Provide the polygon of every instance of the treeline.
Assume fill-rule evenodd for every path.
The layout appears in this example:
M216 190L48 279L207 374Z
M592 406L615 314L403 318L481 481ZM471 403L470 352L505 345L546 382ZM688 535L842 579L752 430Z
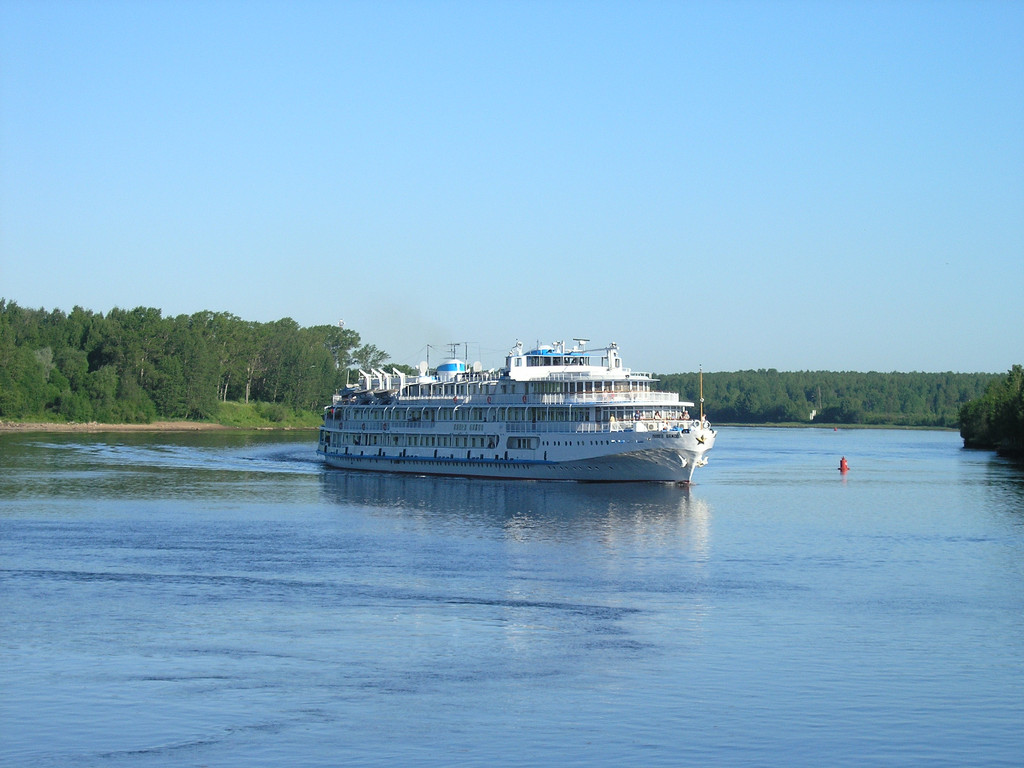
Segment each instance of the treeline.
M228 313L204 312L165 318L157 308L113 309L105 315L77 307L67 314L60 310L26 309L0 298L0 419L143 423L158 419L216 419L220 402L260 402L301 412L317 411L347 379L347 371L385 366L387 353L362 341L356 331L328 325L303 328L290 318L267 323L248 322ZM919 373L780 372L773 369L703 374L705 408L716 422L753 423L811 422L833 424L866 424L957 428L963 415L973 440L1001 439L1003 415L1013 409L1004 403L1006 392L1015 391L1019 419L1021 375L1018 365L1005 383L995 374ZM661 386L695 402L699 396L698 373L660 375Z
M703 373L705 409L715 421L751 424L804 422L809 423L910 426L957 428L961 409L967 402L982 396L996 374L935 373L827 372L820 371L786 372L763 370ZM698 373L659 375L662 389L679 392L684 399L698 402L700 385Z
M960 414L960 432L964 440L965 447L992 448L1019 455L1024 452L1024 367L1015 364L1006 376L990 382L983 396L964 405Z
M289 318L267 323L248 322L228 313L202 312L165 318L157 308L113 309L105 315L76 307L68 315L60 310L26 309L0 298L0 418L23 420L35 419L114 423L146 423L156 419L214 419L221 401L261 402L302 411L319 409L344 382L348 367L378 367L388 359L385 352L369 344L362 344L357 332L328 325L303 328Z

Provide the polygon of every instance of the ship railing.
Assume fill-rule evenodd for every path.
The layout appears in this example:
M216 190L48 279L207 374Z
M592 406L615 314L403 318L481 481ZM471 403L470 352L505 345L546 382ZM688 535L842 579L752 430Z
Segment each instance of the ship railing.
M612 431L608 423L576 422L506 422L506 432L511 433L546 433L597 434Z
M438 430L446 433L452 430L459 432L489 432L503 426L505 432L511 434L529 433L596 434L635 431L636 424L642 424L641 431L658 431L695 428L700 425L699 420L664 420L643 418L638 423L630 420L608 422L522 421L501 421L477 422L418 420L346 420L343 425L349 429L356 429L361 432L377 432L384 433L396 431L406 432L412 430ZM329 419L325 422L328 427L337 426L337 421Z
M591 381L610 380L610 378L621 378L621 374L627 373L630 379L650 381L658 381L650 373L638 371L618 369L619 376L607 376L595 375L593 370L595 365L581 371L550 371L545 367L529 369L537 374L528 380L539 381L547 380L558 381ZM599 375L612 372L608 369L597 365Z
M634 421L596 422L506 422L506 433L523 433L600 434L636 431ZM668 431L678 428L687 429L699 426L699 420L674 422L668 421L649 421L639 422L644 425L639 431L655 432Z
M567 405L621 404L640 403L665 404L675 404L679 402L679 394L666 392L642 392L631 391L627 392L606 392L540 395L539 400L541 405Z
M405 420L393 419L355 419L351 418L345 419L328 417L325 422L326 426L336 428L339 420L343 422L345 429L357 429L361 431L377 431L384 432L398 430L404 431L422 429L432 429L437 424L464 423L462 422L437 422L427 419L418 420L414 419Z
M633 404L682 405L678 394L667 392L629 392L604 392L564 394L560 393L531 395L524 396L520 394L475 394L467 395L463 394L428 397L405 396L400 399L403 405L427 407L437 407L445 405L468 406L551 405L612 405Z

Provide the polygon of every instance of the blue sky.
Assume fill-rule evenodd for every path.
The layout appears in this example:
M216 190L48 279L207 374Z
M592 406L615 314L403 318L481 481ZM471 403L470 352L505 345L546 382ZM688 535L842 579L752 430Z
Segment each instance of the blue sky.
M303 325L344 323L403 363L418 363L426 346L465 341L490 366L514 343L588 337L593 346L615 340L632 368L665 372L705 369L1006 371L1024 355L1024 2L216 2L61 2L0 0L0 296L32 308L158 307L168 316L208 309L263 322L290 316Z

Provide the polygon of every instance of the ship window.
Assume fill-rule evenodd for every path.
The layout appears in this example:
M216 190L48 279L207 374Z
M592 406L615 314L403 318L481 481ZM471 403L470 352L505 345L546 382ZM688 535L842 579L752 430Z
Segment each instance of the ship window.
M508 437L508 449L532 450L537 448L540 442L539 437Z

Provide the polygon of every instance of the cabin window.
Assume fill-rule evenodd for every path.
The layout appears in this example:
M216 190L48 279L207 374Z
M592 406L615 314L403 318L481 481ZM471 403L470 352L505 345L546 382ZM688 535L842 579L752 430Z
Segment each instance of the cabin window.
M515 437L513 436L508 438L508 448L512 450L535 450L539 445L540 441L539 437Z

